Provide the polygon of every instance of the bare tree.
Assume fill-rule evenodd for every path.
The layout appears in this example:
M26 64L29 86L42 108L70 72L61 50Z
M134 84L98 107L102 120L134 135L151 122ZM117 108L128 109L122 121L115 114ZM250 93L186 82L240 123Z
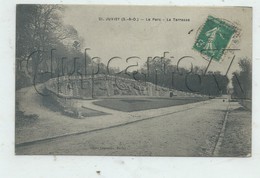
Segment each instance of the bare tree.
M21 63L28 58L29 55L35 51L40 51L44 52L56 47L69 41L73 41L78 39L78 34L76 30L72 26L68 25L64 25L61 17L62 11L65 9L59 5L17 5L17 20L16 43L16 49L17 65L17 69L21 70ZM33 69L38 65L45 56L41 53L38 57L32 57Z

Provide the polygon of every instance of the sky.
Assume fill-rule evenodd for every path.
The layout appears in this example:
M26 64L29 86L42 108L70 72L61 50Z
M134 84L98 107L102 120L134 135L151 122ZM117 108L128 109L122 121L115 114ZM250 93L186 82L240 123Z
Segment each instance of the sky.
M117 56L122 58L111 61L111 66L123 69L128 66L138 64L138 66L142 66L148 57L163 56L163 52L169 52L165 57L171 59L171 64L177 64L177 61L184 56L192 56L193 58L183 60L179 65L188 68L191 64L204 67L208 65L209 61L203 58L200 54L192 48L199 33L209 15L231 22L241 30L240 37L235 47L241 49L233 54L228 54L219 62L213 61L209 67L208 71L219 71L225 74L234 54L235 58L227 76L231 77L233 71L239 70L238 63L239 59L246 57L252 59L252 24L251 9L239 7L235 8L192 7L158 6L85 6L84 5L76 6L68 5L65 9L63 16L64 23L72 25L77 30L79 34L85 41L84 48L89 48L88 53L90 57L100 57L102 63L107 64L110 58ZM126 63L126 57L137 56L142 59L132 59ZM121 21L122 18L136 18L136 21ZM189 19L189 21L174 21L173 18L178 19ZM106 18L115 18L111 21L106 21ZM172 21L166 21L170 18Z

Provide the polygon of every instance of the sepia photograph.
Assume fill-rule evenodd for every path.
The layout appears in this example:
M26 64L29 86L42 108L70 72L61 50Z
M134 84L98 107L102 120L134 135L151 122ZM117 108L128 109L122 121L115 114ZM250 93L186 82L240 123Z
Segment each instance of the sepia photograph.
M15 155L64 155L109 156L188 157L252 157L252 11L252 7L184 6L91 5L33 4L16 4L15 53Z

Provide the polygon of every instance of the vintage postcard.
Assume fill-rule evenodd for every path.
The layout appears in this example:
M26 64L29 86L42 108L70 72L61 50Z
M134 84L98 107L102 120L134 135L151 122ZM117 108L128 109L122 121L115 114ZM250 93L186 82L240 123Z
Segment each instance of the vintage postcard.
M16 8L16 102L15 131L15 154L20 155L80 155L113 156L222 157L251 157L252 103L252 7L197 7L149 6L68 5L19 4Z

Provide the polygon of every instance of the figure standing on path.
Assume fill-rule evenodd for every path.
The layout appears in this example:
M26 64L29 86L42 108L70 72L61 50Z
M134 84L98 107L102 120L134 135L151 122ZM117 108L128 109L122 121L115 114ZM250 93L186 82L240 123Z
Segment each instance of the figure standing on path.
M224 38L221 33L221 29L220 31L219 27L216 27L206 32L205 34L208 38L208 40L205 46L204 47L205 50L215 50L216 48L214 44L214 42L216 39L217 34L219 34L219 35L223 40Z

